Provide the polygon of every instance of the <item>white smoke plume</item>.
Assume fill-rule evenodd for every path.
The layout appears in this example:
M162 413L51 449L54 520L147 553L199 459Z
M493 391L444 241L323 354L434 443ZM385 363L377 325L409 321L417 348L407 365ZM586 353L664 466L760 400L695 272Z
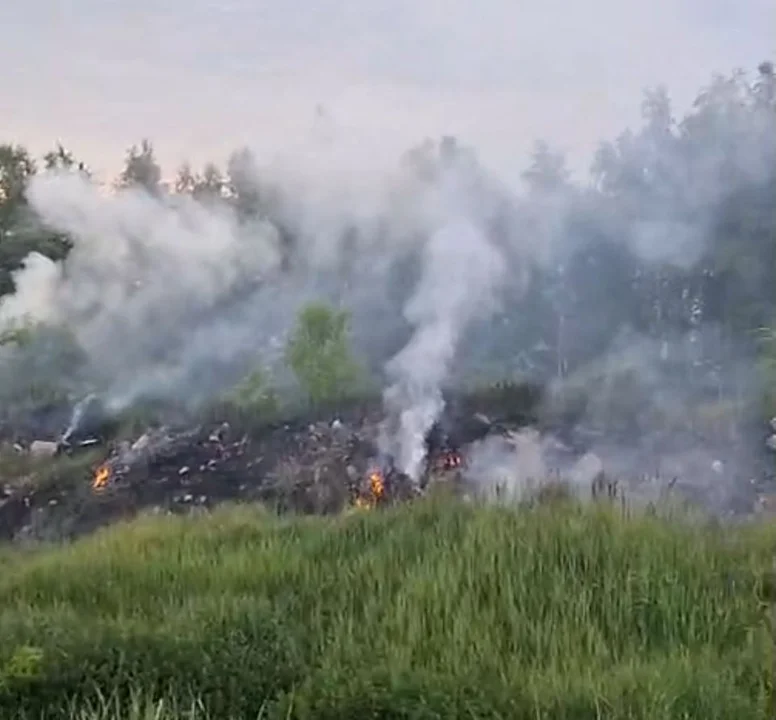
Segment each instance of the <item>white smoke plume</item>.
M504 259L470 221L458 220L449 222L432 236L424 249L422 274L415 292L404 308L405 317L414 328L410 342L386 365L391 384L385 391L385 403L395 425L394 432L386 431L383 441L384 449L394 456L399 468L415 481L421 475L425 454L425 436L444 409L442 390L462 335L471 321L493 309L496 291L504 276Z
M319 299L340 305L351 311L358 346L382 367L386 356L380 348L390 334L385 324L375 338L375 319L391 314L388 296L394 292L397 264L419 255L425 258L425 272L404 319L426 335L429 328L451 335L432 351L448 366L468 317L475 317L489 294L496 254L481 232L452 221L453 208L467 208L461 216L483 219L482 193L466 185L467 173L447 171L447 181L421 182L404 168L391 171L354 153L349 145L332 144L295 156L284 156L262 168L243 168L254 174L271 206L272 218L244 223L223 203L201 203L187 197L149 194L137 188L107 195L80 175L51 173L34 177L27 192L31 207L47 226L73 237L75 248L61 266L35 253L16 276L17 292L0 303L0 323L27 318L69 328L89 358L95 383L104 389L108 406L118 411L144 395L200 400L230 384L253 363L277 360L302 304ZM281 268L282 231L291 231L296 242L292 267Z
M28 191L29 202L47 224L75 238L75 246L66 263L58 266L39 255L28 259L26 269L17 275L17 292L0 307L0 319L7 321L21 317L69 327L92 362L96 372L107 380L111 397L117 406L126 404L138 390L175 385L177 375L185 371L191 357L202 350L217 358L220 347L218 335L211 334L205 349L196 331L196 318L239 286L258 281L278 267L277 234L271 224L255 225L245 233L228 213L205 207L185 198L166 203L141 191L128 190L111 197L102 196L96 187L77 175L43 175L33 180ZM232 353L240 338L235 337L226 351Z

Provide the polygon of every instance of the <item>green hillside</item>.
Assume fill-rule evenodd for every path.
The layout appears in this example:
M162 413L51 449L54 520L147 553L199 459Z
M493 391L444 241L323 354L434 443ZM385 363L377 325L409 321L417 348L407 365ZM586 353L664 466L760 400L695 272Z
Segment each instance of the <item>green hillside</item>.
M69 546L34 552L9 551L0 564L0 718L155 718L337 718L700 718L704 720L769 717L773 647L767 598L776 530L764 524L735 529L653 517L625 518L611 509L557 505L528 509L481 507L432 500L383 512L365 512L339 518L279 519L257 510L226 508L207 518L147 518L105 530Z

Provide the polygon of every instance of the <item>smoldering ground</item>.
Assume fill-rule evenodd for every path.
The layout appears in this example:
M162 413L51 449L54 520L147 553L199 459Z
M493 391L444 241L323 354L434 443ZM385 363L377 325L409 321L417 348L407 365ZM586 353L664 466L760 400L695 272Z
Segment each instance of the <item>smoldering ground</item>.
M756 414L757 387L752 347L712 342L714 323L704 317L713 272L703 270L703 259L726 198L747 193L754 197L772 182L774 150L772 113L721 119L705 134L689 135L687 128L707 121L700 109L678 129L659 94L645 111L644 128L602 148L594 163L593 188L576 187L561 175L532 184L527 194L502 182L453 141L428 145L403 164L371 164L368 151L355 154L332 140L312 164L304 154L274 165L243 167L264 199L259 220L243 221L224 203L199 203L189 198L153 196L133 188L107 197L79 176L45 175L33 179L27 197L42 222L73 237L75 249L61 266L33 255L16 278L18 291L3 301L0 312L5 322L26 316L70 329L89 362L88 380L117 411L142 395L163 396L194 405L222 391L257 363L268 367L279 385L289 382L281 352L301 306L321 299L350 311L354 350L385 391L385 446L411 476L422 461L422 437L443 411L442 391L467 382L509 378L557 385L549 415L567 418L563 441L608 456L619 472L643 475L642 459L687 453L708 470L693 471L693 484L722 506L754 472L739 459L763 443L747 425ZM719 441L719 429L702 428L691 418L712 401L736 405L722 423L725 443ZM654 281L653 318L633 310L633 287ZM616 176L612 167L628 167L630 162L650 168L651 181ZM654 324L673 312L670 329ZM697 270L689 281L682 272L691 267ZM685 446L669 447L679 436Z

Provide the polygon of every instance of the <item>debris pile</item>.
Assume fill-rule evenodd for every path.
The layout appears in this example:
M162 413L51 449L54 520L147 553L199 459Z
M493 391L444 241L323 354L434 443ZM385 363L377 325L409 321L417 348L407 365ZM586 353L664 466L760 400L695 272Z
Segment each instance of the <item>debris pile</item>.
M161 427L151 428L131 442L125 440L89 448L90 455L73 447L50 454L48 464L74 462L77 474L68 481L17 483L0 502L0 541L24 538L49 539L77 536L109 522L147 510L166 513L201 511L224 501L260 502L281 512L328 514L339 512L351 505L364 508L392 504L413 498L420 490L388 461L376 463L378 423L367 416L347 423L338 418L310 423L286 423L255 434L237 430L226 422L210 427L181 428ZM427 475L435 474L433 463L444 469L452 462L435 457ZM91 460L88 466L78 467L78 457Z
M193 427L173 425L150 427L133 439L107 441L93 429L78 424L89 415L84 405L59 440L8 443L6 451L0 450L0 541L55 540L79 536L107 523L146 511L157 513L202 512L221 502L259 502L279 512L331 514L350 507L371 510L411 500L441 483L464 495L504 484L527 486L565 468L564 480L596 497L616 496L624 486L613 480L634 466L649 467L649 458L625 458L619 468L616 453L604 450L600 457L588 447L572 447L556 440L555 433L525 432L526 423L506 422L502 416L487 417L477 408L465 413L446 415L426 437L427 463L417 484L397 469L392 459L379 453L381 410L362 409L351 415L310 421L306 419L266 427L259 431L221 422ZM665 463L665 470L646 480L627 480L628 496L652 497L683 488L678 474L689 467L686 452L676 469ZM762 511L760 484L742 482L743 505ZM706 467L712 482L728 470L722 463L713 463L710 471L702 453L695 464ZM768 444L776 449L776 418Z

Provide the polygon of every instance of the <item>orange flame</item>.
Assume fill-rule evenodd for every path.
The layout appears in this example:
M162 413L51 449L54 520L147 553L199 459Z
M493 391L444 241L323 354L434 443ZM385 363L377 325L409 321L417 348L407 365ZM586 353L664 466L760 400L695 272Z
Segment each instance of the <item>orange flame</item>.
M110 467L104 463L95 471L92 486L93 490L101 490L107 485L111 475Z
M374 499L377 500L383 497L385 490L385 485L382 473L376 470L369 475L371 493Z
M369 485L368 490L356 496L354 502L354 506L361 509L369 509L374 508L377 504L385 495L385 481L382 472L378 470L373 470L368 477Z

